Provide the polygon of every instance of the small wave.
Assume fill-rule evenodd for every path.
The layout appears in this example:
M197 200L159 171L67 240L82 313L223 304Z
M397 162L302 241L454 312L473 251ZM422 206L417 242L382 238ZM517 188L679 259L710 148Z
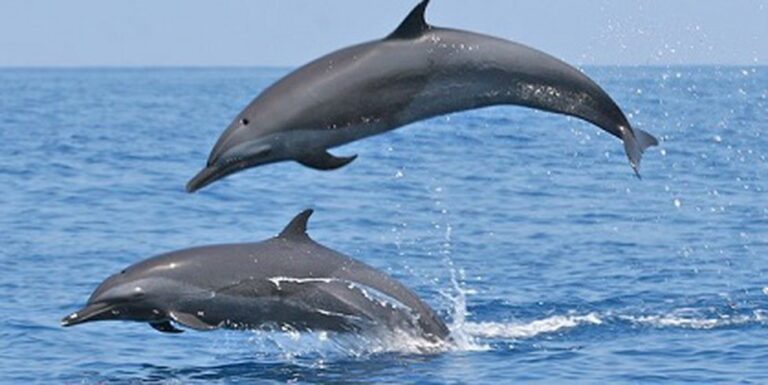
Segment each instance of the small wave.
M352 334L321 332L303 333L292 330L282 330L270 332L258 331L249 338L251 350L254 346L268 357L276 353L282 359L298 363L305 361L312 364L350 358L362 359L381 354L398 354L413 355L436 354L447 352L467 352L492 350L491 340L521 340L535 338L543 335L566 332L582 327L620 326L702 330L753 325L763 325L768 323L768 311L758 309L749 314L704 316L691 309L680 309L666 314L644 315L625 315L612 312L558 315L525 322L476 322L466 321L466 309L457 305L454 321L450 326L452 340L439 342L431 341L406 330L371 330L362 334ZM455 304L462 304L460 298Z
M754 324L763 324L768 322L768 311L758 309L753 311L752 314L734 315L720 315L713 317L698 317L694 315L689 315L687 309L684 310L662 315L632 316L617 316L617 318L631 323L636 324L660 328L679 328L705 330Z
M474 293L461 284L464 274L462 270L451 269L452 287L442 293L451 306L450 340L437 342L426 339L414 330L391 330L386 328L369 330L361 334L352 334L321 332L307 333L284 329L271 332L256 332L250 342L262 345L259 350L276 351L282 358L294 361L308 359L313 362L325 362L339 358L352 358L359 359L379 354L398 354L417 355L456 352L487 351L493 349L492 340L518 340L535 338L542 335L566 332L583 327L608 327L618 332L624 328L642 327L703 330L741 326L768 324L768 310L758 309L728 314L729 309L683 307L654 314L634 312L630 309L598 311L579 313L565 309L561 314L549 315L543 318L523 321L497 322L480 322L468 320L471 314L467 308L467 296Z
M586 315L554 316L547 318L526 323L504 323L490 322L470 323L464 324L464 330L471 335L478 338L504 338L508 339L527 338L531 338L541 334L555 333L567 329L571 329L583 325L601 325L603 322L599 315L595 313L591 313Z

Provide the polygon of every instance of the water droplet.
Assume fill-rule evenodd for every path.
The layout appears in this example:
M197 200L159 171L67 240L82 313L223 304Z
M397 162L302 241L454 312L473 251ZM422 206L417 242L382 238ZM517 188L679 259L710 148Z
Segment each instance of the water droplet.
M713 139L716 143L721 143L722 141L722 137L718 135L715 135Z
M768 295L768 287L764 287L766 288L762 288L764 289L762 290L765 295Z
M681 200L676 198L675 200L674 198L674 204L676 208L680 209L682 206L682 202Z

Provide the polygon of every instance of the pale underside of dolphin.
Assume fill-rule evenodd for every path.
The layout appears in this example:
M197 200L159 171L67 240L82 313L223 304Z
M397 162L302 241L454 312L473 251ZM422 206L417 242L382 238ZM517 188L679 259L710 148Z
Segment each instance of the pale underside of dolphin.
M378 270L317 243L306 234L306 226L312 211L308 210L298 215L276 238L257 243L209 246L168 253L140 262L105 280L93 293L84 308L62 319L62 326L72 326L88 322L106 320L122 320L148 323L157 330L169 333L181 333L174 324L202 331L220 328L239 329L285 329L305 331L362 332L372 330L399 330L433 341L445 341L449 336L448 328L436 313L404 285Z
M622 140L631 165L637 173L644 150L659 143L653 136L631 126L623 112L604 90L579 70L545 53L514 42L470 32L434 27L426 23L424 16L429 0L423 0L409 15L396 31L384 39L354 46L332 53L296 70L267 89L236 117L213 148L205 168L187 184L188 191L195 191L226 176L251 167L277 162L291 160L319 170L334 170L349 164L357 156L339 157L329 154L328 149L391 130L418 121L450 113L497 105L517 105L572 116L590 122Z

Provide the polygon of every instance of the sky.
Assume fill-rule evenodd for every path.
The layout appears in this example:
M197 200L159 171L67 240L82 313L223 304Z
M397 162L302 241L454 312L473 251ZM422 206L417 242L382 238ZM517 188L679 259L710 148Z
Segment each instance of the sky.
M216 0L1 0L0 5L0 67L117 66L268 66L295 67L338 48L383 37L395 28L418 0ZM427 15L430 24L480 32L520 42L541 49L576 65L670 65L709 64L732 65L768 65L768 0L433 0Z

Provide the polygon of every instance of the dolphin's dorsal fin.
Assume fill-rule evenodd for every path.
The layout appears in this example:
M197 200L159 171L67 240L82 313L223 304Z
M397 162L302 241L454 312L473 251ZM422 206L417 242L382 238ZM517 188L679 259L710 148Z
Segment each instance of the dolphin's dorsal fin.
M307 209L301 213L296 216L285 228L277 237L290 240L304 239L308 239L307 230L307 224L309 219L313 213L313 209Z
M430 0L422 0L411 12L396 30L386 38L389 39L406 39L413 38L420 35L423 32L431 28L427 23L425 17L426 8L429 4Z

